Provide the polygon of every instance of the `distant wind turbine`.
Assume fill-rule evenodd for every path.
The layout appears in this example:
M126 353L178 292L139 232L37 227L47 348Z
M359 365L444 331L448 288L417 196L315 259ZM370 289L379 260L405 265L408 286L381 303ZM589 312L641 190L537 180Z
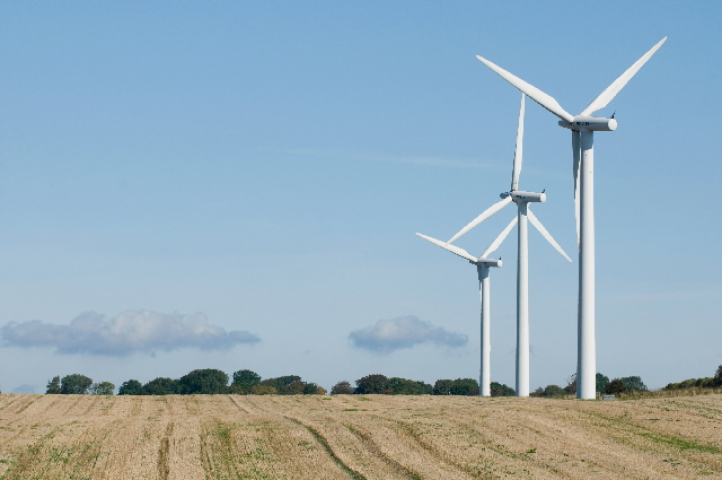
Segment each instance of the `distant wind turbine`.
M596 353L595 330L595 248L593 131L614 131L618 125L613 115L608 118L590 116L606 106L664 43L668 37L664 37L610 85L577 116L571 115L552 97L481 56L476 56L480 61L547 110L560 118L559 125L572 131L573 166L575 209L579 250L578 344L577 397L581 399L592 399L596 397Z
M532 212L528 203L533 202L543 202L547 199L544 192L538 193L518 190L519 180L522 166L525 104L525 96L522 92L515 153L513 161L511 191L500 194L502 200L493 205L467 225L450 239L447 243L451 243L512 202L517 203L518 211L516 219L518 223L517 309L516 396L525 397L529 396L529 324L528 301L528 219L550 244L570 262L572 261ZM498 247L505 236L499 242Z
M481 310L481 350L480 385L479 396L491 396L490 383L491 385L490 354L491 347L490 338L490 272L490 267L502 267L501 259L491 259L486 257L495 251L514 226L516 219L514 219L502 233L480 257L476 258L463 249L439 240L417 233L416 235L461 257L476 265L479 283Z

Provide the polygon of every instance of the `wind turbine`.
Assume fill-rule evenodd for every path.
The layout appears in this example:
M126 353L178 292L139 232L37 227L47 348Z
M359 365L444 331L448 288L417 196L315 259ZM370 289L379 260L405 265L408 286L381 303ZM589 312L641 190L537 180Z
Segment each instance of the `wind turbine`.
M529 325L528 302L528 228L527 219L539 231L550 244L570 262L572 261L532 212L528 204L532 202L543 202L547 199L544 192L539 193L518 190L519 181L522 165L525 104L525 96L522 92L516 144L512 173L511 191L500 194L502 200L493 205L458 232L447 243L451 243L512 202L516 203L518 208L517 216L509 228L518 221L517 305L517 340L516 363L516 396L525 397L529 396Z
M453 253L467 260L472 264L476 265L478 274L481 308L481 352L480 385L479 396L491 396L490 383L491 383L490 356L491 345L490 340L490 267L502 267L502 260L486 258L497 249L516 223L515 218L480 257L476 258L463 249L458 247L422 234L415 233L420 237Z
M614 131L618 125L613 115L608 118L590 116L606 106L664 43L668 37L664 37L629 68L596 98L577 116L571 115L552 97L481 56L476 56L480 61L547 110L560 118L559 125L572 131L573 166L575 209L579 255L578 341L577 397L581 399L592 399L596 397L595 299L595 251L593 133L597 131Z

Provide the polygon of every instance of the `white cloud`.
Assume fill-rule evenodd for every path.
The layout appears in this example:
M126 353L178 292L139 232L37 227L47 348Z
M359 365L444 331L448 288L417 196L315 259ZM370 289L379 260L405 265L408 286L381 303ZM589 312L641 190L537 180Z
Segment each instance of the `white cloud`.
M468 341L467 335L450 332L441 327L436 327L429 322L423 321L415 316L406 316L387 320L380 320L373 325L350 333L349 338L355 347L381 353L389 353L395 350L414 347L419 344L428 343L453 348L464 346Z
M203 350L227 350L238 344L249 344L259 342L260 338L246 331L233 330L228 332L221 327L209 324L207 317L200 313L190 315L174 314L164 314L155 312L130 310L124 312L109 320L102 315L92 312L83 313L66 325L51 324L36 320L21 322L11 322L2 328L3 343L8 346L23 347L52 347L60 354L80 354L122 356L138 352L151 353L158 351L169 351L181 348L197 348Z

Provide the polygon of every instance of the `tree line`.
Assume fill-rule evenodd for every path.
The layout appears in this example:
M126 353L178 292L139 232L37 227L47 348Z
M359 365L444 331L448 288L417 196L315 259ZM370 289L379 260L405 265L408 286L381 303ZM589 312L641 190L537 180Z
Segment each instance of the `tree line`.
M265 379L252 370L244 369L234 372L231 377L221 370L213 369L196 369L177 379L166 377L158 377L144 384L134 379L122 383L118 391L119 395L219 394L264 395L270 394L287 395L309 394L322 395L327 393L326 389L313 382L306 382L297 374ZM398 377L387 377L381 374L370 374L355 381L355 386L346 380L335 383L330 393L334 395L347 394L430 395L479 395L479 385L477 380L469 378L439 379L432 385L419 380L414 380ZM62 376L55 376L47 383L46 394L84 394L113 395L116 386L108 381L96 382L81 373ZM598 393L615 394L628 392L649 391L639 375L610 379L605 375L596 373L596 389ZM722 388L722 365L719 365L714 376L687 380L669 384L662 390L673 390L693 388ZM529 395L535 397L559 397L576 394L576 375L571 375L566 386L552 385L538 388ZM516 391L508 386L497 382L491 382L491 396L514 396Z
M166 377L158 377L144 384L134 379L122 383L118 391L118 395L164 395L177 394L181 395L202 394L325 394L327 390L312 382L304 382L300 376L290 375L263 380L257 373L246 369L237 371L232 374L232 381L226 373L217 369L196 369L177 379ZM92 394L113 395L116 386L109 382L93 383L92 378L79 374L73 374L62 377L57 376L48 382L45 394Z
M647 387L642 380L640 376L632 376L615 378L610 381L609 377L601 373L596 373L596 392L603 394L618 394L626 392L641 391L648 391ZM559 397L569 395L576 395L577 387L576 373L570 376L566 386L562 387L557 385L548 385L544 388L540 387L530 394L530 396L539 397Z
M244 369L234 372L231 377L221 370L213 369L196 369L177 379L166 377L158 377L144 384L134 379L123 382L118 389L118 395L170 395L217 394L266 395L270 394L287 395L309 394L322 395L327 393L326 389L312 382L306 382L297 374L265 379L252 370ZM338 382L332 389L330 393L334 395L347 394L437 395L478 395L479 385L477 381L469 378L447 379L438 380L432 385L424 382L397 377L389 378L381 374L371 374L355 381L355 387L347 381ZM46 394L88 394L113 395L116 386L110 382L94 383L92 379L82 374L71 374L63 377L55 376L47 383ZM492 382L492 396L514 396L514 390L503 384Z
M433 386L424 382L397 377L389 378L381 374L371 374L355 381L356 385L354 388L348 381L341 381L332 387L331 394L376 394L399 395L479 395L479 384L477 380L469 378L447 379L441 379L436 381ZM506 385L495 382L491 382L491 396L515 396L515 391Z
M722 387L722 364L717 369L713 377L693 378L676 383L671 383L664 387L664 390L673 390L695 388L718 388Z
M138 380L130 380L123 383L119 389L119 395L159 395L178 394L182 395L199 394L257 394L276 394L283 395L306 394L323 395L327 391L315 383L303 381L300 376L292 375L264 379L255 372L245 369L234 372L231 378L224 372L216 369L196 369L177 379L173 379L166 377L159 377L150 381L142 386Z

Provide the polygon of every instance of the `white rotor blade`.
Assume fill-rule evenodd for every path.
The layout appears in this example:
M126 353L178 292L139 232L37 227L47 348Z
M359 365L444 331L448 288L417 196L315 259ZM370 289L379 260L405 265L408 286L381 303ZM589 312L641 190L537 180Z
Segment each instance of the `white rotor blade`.
M455 246L422 234L416 232L416 235L432 243L441 247L448 251L468 260L475 263L477 260L477 258L473 256L463 249Z
M572 131L573 166L574 189L575 215L575 219L577 238L577 244L579 249L580 241L580 183L579 178L581 158L580 141L580 132L576 131Z
M554 98L491 62L478 55L475 57L499 75L531 98L540 105L563 120L570 122L574 121L574 116L565 111L561 106Z
M499 202L498 202L490 207L472 221L452 237L447 243L452 243L463 235L503 208L512 201L511 195L509 196Z
M517 136L513 165L511 191L516 191L518 188L519 178L522 166L523 154L524 119L525 111L525 98L526 96L522 91Z
M490 254L497 250L502 243L509 234L518 221L518 216L515 216L512 220L492 243L482 255L479 259L483 258L487 258Z
M665 37L653 47L638 60L618 78L582 111L580 115L589 115L605 107L619 92L663 44L668 37Z
M528 219L532 224L556 250L560 253L570 262L573 260L569 257L566 253L558 244L549 233L537 218L531 211L531 209L527 208L527 215Z

